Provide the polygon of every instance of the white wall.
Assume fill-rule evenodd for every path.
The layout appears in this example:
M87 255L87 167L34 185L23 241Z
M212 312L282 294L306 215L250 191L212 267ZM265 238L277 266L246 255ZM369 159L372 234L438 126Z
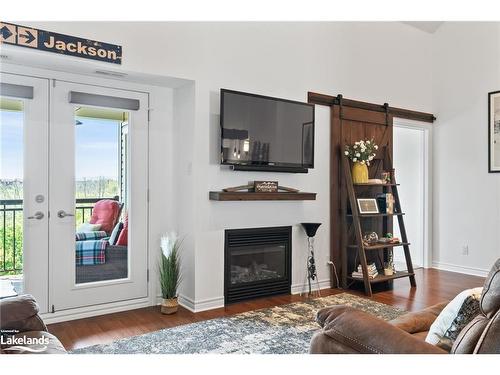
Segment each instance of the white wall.
M437 121L434 126L434 191L433 204L434 216L433 247L434 265L440 268L469 273L484 274L500 255L500 243L498 237L500 225L500 174L488 174L487 164L488 154L487 124L488 120L488 92L500 90L500 27L498 23L446 23L440 27L435 35L433 46L434 81L433 106ZM462 247L469 245L469 255L462 255Z
M168 153L157 151L151 155L157 173L164 173L167 178L180 179L183 185L175 185L170 203L152 201L151 206L158 204L163 210L174 210L173 217L177 227L187 235L186 250L190 258L189 273L184 275L185 283L183 290L184 303L197 310L221 306L223 299L223 229L278 225L294 225L293 260L293 284L298 287L304 280L306 238L298 224L302 221L319 221L324 223L318 232L316 244L319 280L328 286L329 272L326 263L329 251L329 110L323 107L316 108L316 167L306 175L234 172L221 168L218 163L219 115L219 89L227 88L304 101L309 90L329 94L341 93L346 97L381 103L388 102L394 106L424 111L432 111L431 94L431 35L399 23L138 23L124 24L96 23L30 23L36 27L123 45L123 69L190 79L196 81L194 93L195 110L193 127L175 128L170 145L175 152L174 159L181 162L172 168L167 159ZM319 193L315 202L214 202L208 200L208 191L241 184L254 179L278 179L280 184ZM182 126L183 120L177 121L174 113L174 126ZM158 190L169 183L161 179ZM107 65L108 70L117 70L121 68ZM163 138L171 135L166 129Z

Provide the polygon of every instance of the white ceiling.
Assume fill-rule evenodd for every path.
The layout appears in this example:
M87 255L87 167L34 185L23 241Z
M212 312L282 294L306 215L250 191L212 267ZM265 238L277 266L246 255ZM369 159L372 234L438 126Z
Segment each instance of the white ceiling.
M422 31L429 33L435 33L440 26L445 22L441 21L404 21L402 22L406 24L414 27Z

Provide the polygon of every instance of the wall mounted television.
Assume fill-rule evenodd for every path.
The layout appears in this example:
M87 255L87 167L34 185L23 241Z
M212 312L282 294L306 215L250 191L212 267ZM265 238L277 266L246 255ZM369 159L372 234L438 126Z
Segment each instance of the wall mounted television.
M235 170L271 171L279 172L307 173L309 168L314 168L314 105L301 102L224 89L221 89L220 112L221 136L221 164L231 166Z

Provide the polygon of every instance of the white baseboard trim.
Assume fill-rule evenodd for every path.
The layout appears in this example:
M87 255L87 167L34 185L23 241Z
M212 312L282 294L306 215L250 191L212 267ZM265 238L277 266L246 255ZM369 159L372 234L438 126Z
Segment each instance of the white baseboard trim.
M300 283L301 284L293 284L291 287L291 294L295 294L306 293L308 292L308 285L309 284L305 283L304 284ZM319 280L319 289L327 289L331 288L331 286L330 279L322 279L324 280ZM314 282L312 285L312 290L316 290L318 283Z
M183 295L179 295L178 298L179 305L195 313L224 307L224 296L195 301L188 297ZM295 284L291 286L291 294L307 293L308 289L308 284L306 283L304 284ZM330 279L319 280L319 289L328 289L331 287L330 283ZM157 304L161 304L162 300L161 296L157 296ZM316 290L318 284L314 283L313 290Z
M189 310L190 311L195 313L218 308L224 307L224 297L217 297L198 301L194 301L190 298L183 295L178 295L178 301L179 305ZM161 296L157 296L157 305L161 304L162 300Z
M441 270L460 273L477 276L486 277L490 270L484 269L464 266L453 264L442 262L438 262L432 261L432 267Z
M66 321L68 321L85 318L113 313L136 309L151 306L151 304L148 298L138 300L122 301L113 303L91 306L72 309L57 311L54 313L44 313L40 314L43 320L47 324L51 324Z

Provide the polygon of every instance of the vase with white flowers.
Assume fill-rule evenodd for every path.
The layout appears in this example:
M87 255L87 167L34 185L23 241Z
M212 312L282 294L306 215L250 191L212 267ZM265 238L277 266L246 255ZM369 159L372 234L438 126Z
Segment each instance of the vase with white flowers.
M375 144L373 139L369 140L361 140L356 142L352 145L346 145L344 153L346 157L350 159L353 162L352 173L353 182L357 184L367 183L369 178L368 169L370 165L376 154L376 150L378 150L378 146Z
M161 307L161 312L164 314L172 314L176 312L178 308L177 293L181 278L180 249L182 241L177 237L176 233L172 232L162 236L161 239L161 257L159 263L159 271L160 283L163 301Z

